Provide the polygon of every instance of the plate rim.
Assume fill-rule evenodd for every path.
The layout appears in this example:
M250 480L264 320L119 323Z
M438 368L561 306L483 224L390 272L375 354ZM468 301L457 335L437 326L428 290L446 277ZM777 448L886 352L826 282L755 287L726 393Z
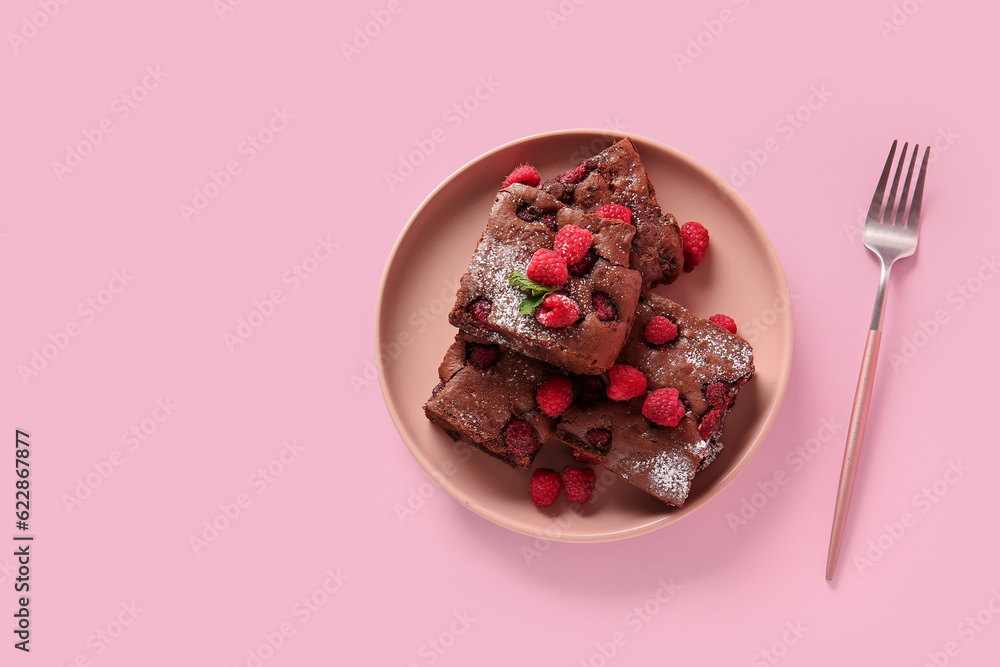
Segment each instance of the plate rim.
M770 236L757 216L735 189L716 173L686 153L656 140L636 133L594 128L577 128L541 132L510 141L487 151L461 165L424 197L400 231L386 259L375 300L374 337L375 367L384 404L406 448L432 480L458 502L486 520L525 536L566 543L593 543L615 541L649 533L681 520L720 495L746 468L765 442L781 409L790 379L794 346L794 313L785 271ZM767 411L763 427L742 457L735 462L730 470L715 483L716 491L709 496L696 499L673 512L617 531L606 531L589 535L555 533L544 530L534 530L506 519L504 514L489 510L486 506L472 499L460 497L445 475L440 474L423 454L409 443L413 436L405 426L397 408L389 399L383 365L378 362L384 324L382 303L394 261L415 222L440 192L472 166L514 146L547 138L566 135L586 135L616 140L628 137L638 144L648 144L663 152L670 154L713 184L756 228L757 235L765 241L763 245L771 265L776 268L781 294L788 296L789 312L784 333L788 343L779 359L782 372L777 382L775 399Z

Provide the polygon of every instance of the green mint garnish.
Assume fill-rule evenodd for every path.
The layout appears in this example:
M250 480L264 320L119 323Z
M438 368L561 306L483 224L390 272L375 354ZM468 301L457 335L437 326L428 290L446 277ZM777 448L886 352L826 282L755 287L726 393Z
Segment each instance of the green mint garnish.
M508 279L509 284L524 292L528 295L521 303L519 309L519 314L524 315L530 315L536 308L540 306L545 297L555 291L557 288L541 284L531 280L523 273L515 270L510 275Z
M536 296L529 296L523 299L519 307L519 314L524 315L529 315L533 313L536 308L540 306L546 295L538 295Z

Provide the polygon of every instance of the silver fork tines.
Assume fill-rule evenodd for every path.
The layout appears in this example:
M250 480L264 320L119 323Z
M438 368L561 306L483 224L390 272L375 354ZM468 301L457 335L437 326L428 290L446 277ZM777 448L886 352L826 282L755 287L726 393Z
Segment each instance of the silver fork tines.
M832 581L837 563L856 475L863 436L868 415L881 335L885 297L891 268L897 259L913 255L917 246L920 212L930 148L925 150L909 207L908 217L904 217L913 172L920 145L915 145L898 202L896 195L909 144L904 143L887 199L883 200L897 146L896 140L892 145L870 206L863 233L863 243L881 260L880 282L874 306L850 421L831 534L826 573L826 579Z

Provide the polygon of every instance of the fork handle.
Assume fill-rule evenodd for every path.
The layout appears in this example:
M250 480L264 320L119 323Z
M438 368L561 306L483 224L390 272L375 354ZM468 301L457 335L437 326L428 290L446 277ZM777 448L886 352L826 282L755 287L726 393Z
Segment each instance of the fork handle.
M870 329L868 334L848 431L831 534L826 573L826 580L832 581L837 564L851 498L853 491L865 428L868 416L882 332L877 329Z

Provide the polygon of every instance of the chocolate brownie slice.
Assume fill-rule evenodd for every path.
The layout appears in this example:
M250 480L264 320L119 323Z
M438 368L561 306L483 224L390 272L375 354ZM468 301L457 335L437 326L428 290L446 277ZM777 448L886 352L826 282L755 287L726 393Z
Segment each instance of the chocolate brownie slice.
M678 390L687 412L676 427L656 425L641 412L646 395L624 401L614 401L604 397L591 407L573 405L563 413L557 428L557 436L572 448L588 454L601 464L633 484L672 505L683 507L696 472L718 455L724 419L731 409L737 392L754 372L753 353L750 345L740 337L698 317L678 304L653 294L647 294L640 301L633 331L617 361L640 370L646 378L648 391L671 387ZM660 345L648 343L644 336L646 325L657 315L666 317L677 326L678 334L674 340Z
M599 218L562 204L541 190L521 184L515 184L499 192L466 274L462 277L455 305L448 319L471 339L496 344L576 373L597 374L606 370L614 363L631 329L641 285L640 274L629 268L628 261L634 227L619 221ZM575 225L591 232L592 242L585 259L569 267L569 278L556 292L572 299L579 306L579 318L566 327L547 327L532 314L519 314L519 308L526 294L508 282L513 271L524 272L535 252L541 249L552 250L557 231L568 225Z
M654 188L632 140L626 137L557 178L544 182L540 187L562 202L589 213L606 204L616 204L629 207L636 233L632 241L630 267L641 272L644 292L657 284L667 284L675 281L683 268L683 246L678 225L673 215L662 212L656 200Z
M536 402L536 389L544 380L560 371L549 365L491 344L483 344L467 341L460 333L448 350L439 368L440 382L424 407L425 416L455 439L459 438L518 469L527 469L542 444L554 435L555 420L541 412Z

